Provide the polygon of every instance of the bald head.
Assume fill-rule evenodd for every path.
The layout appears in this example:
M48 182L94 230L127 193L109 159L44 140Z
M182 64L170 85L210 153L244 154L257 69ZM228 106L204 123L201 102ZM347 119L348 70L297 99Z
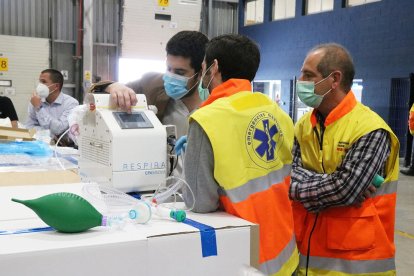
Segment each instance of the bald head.
M341 88L347 93L351 88L353 80L355 73L354 66L351 55L349 53L344 47L338 44L334 43L328 43L326 44L321 44L315 47L309 51L308 55L317 53L321 53L322 56L318 65L317 64L317 69L323 77L327 77L330 73L336 70L340 71L342 74L342 78L340 84Z

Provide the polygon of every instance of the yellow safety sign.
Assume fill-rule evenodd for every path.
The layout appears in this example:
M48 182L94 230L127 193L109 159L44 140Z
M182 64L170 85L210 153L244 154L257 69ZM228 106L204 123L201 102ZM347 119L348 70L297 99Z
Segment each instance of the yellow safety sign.
M158 1L158 5L164 7L168 7L169 5L169 0L156 0Z
M91 71L86 71L85 69L84 74L84 80L87 81L91 81Z
M2 57L0 57L0 71L8 71L8 58Z

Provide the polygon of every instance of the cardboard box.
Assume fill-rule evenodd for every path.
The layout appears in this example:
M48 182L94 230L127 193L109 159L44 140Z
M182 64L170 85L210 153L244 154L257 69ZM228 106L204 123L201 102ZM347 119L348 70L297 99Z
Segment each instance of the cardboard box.
M16 157L5 155L0 155L0 186L32 185L54 184L58 183L62 184L67 183L79 183L80 179L77 168L77 154L68 154L64 155L57 152L57 157L53 155L49 157L26 156L22 155L22 160L20 160L20 155L16 155ZM12 161L13 165L9 164L4 165L4 163L8 163Z
M31 130L19 128L6 127L0 126L0 139L7 140L12 140L21 139L19 140L30 141L35 139L33 137L37 130L33 129L29 129Z
M80 182L80 178L76 170L55 170L53 171L45 171L7 172L0 172L0 186L8 186L31 185L40 185L62 183L76 183Z
M79 276L102 275L114 276L131 275L175 275L179 276L194 275L240 275L244 266L251 265L258 260L258 226L222 212L207 214L196 214L189 212L188 217L193 220L214 227L217 242L208 246L216 245L218 254L207 257L202 257L202 248L199 230L189 225L170 220L153 218L145 225L127 225L123 230L112 230L101 227L97 227L85 232L76 234L66 234L52 231L23 234L0 235L0 260L1 274L10 276L39 275ZM54 185L0 187L0 230L6 230L39 227L46 226L28 207L10 201L11 197L22 199L36 198L46 194L63 191L76 193L82 195L82 183Z

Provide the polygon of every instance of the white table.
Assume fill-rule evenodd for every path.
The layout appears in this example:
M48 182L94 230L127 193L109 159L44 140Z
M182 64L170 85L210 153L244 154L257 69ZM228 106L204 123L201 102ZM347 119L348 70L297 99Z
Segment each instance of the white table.
M146 225L127 225L123 230L111 230L100 226L82 233L74 234L67 234L51 231L21 234L0 235L0 261L1 275L15 276L34 275L58 275L62 276L103 275L119 276L125 275L240 275L243 266L257 262L258 232L258 226L222 212L218 212L205 215L190 213L186 217L215 228L217 255L213 256L203 257L199 230L186 224L164 219L152 219ZM56 192L71 192L81 195L82 183L75 184L60 184L48 185L0 187L0 230L12 230L46 226L33 211L22 205L11 201L9 198L30 199Z

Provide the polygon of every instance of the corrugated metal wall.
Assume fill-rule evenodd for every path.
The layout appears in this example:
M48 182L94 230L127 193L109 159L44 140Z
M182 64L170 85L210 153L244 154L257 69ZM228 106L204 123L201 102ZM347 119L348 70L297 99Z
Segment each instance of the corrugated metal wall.
M34 37L40 37L45 38L49 37L49 26L48 22L49 14L48 5L49 7L48 0L0 0L0 34Z
M49 59L49 41L45 38L32 38L20 36L16 36L0 35L0 55L8 59L8 71L0 71L0 80L12 80L12 87L0 87L0 95L9 97L12 101L15 107L20 122L25 122L27 117L27 110L31 95L37 85L40 71L48 67Z
M56 42L75 43L76 37L76 22L77 18L76 9L76 0L52 0L49 7L51 10L50 16L51 20L51 24L50 26L53 40Z
M162 7L158 5L156 0L91 0L93 4L93 23L87 26L93 26L93 62L92 75L105 79L117 80L117 67L122 31L126 35L123 46L126 51L132 53L127 56L141 56L149 58L164 57L165 42L174 34L180 30L200 30L211 37L227 33L237 33L237 20L238 0L169 0L169 7ZM78 37L80 28L78 15L80 11L79 4L84 0L0 0L0 34L50 39L50 67L60 70L68 70L68 78L65 82L66 92L78 98L83 94L79 90L82 86L82 63L77 56L79 54ZM172 15L170 22L154 20L154 13ZM123 25L124 31L120 26L124 6L137 6L137 9L131 8L126 10L125 20L127 28ZM200 26L200 10L201 2L203 6L202 26ZM155 39L158 43L146 43ZM157 27L157 31L150 31ZM139 50L144 47L145 51ZM149 12L144 11L146 7Z
M131 58L161 60L165 60L165 47L168 40L176 33L183 30L199 30L200 26L201 0L170 0L167 6L163 6L162 1L125 0L123 21L122 25L123 29L122 48L121 56L124 58Z
M410 88L410 78L391 78L390 100L389 125L394 132L398 138L400 142L400 156L404 156L406 151L407 137L407 133L408 129L407 122L409 116Z
M50 38L50 63L47 67L68 71L68 78L64 82L65 92L79 99L83 93L81 93L82 81L82 62L78 56L82 51L77 44L82 31L89 31L81 28L78 15L81 11L79 4L83 0L0 0L0 34L18 36L45 38ZM92 75L99 76L103 79L117 80L117 62L118 56L121 0L93 0L93 24L93 47L93 65Z
M96 0L93 2L94 16L94 25L93 40L94 44L93 55L93 75L105 80L105 79L116 80L117 78L117 68L119 52L120 34L120 14L122 1L118 0Z
M203 0L202 14L202 18L201 31L206 34L211 38L219 35L233 33L238 33L238 5L237 1L229 0Z
M47 67L68 71L68 77L65 81L64 88L65 93L72 95L81 100L82 90L82 61L79 57L78 35L90 30L80 28L78 15L81 10L79 5L84 0L0 0L0 33L1 37L0 52L10 57L9 63L10 71L0 75L0 79L12 79L15 90L15 95L9 95L15 103L17 111L21 121L26 120L26 111L29 95L33 90L41 70ZM93 4L93 23L84 25L93 27L93 66L92 75L105 79L116 80L120 41L122 33L120 22L123 16L123 8L126 3L136 8L126 9L126 17L129 21L128 38L124 41L129 43L130 47L126 47L132 56L159 57L164 58L165 42L175 33L183 29L200 30L212 37L222 34L237 32L238 19L237 15L238 5L237 0L171 0L168 8L157 6L157 1L141 0L91 0ZM154 13L171 14L171 21L154 21ZM146 44L146 53L138 49L137 45L148 42L149 38L158 39L158 44ZM201 3L203 7L201 27L199 24ZM150 11L148 19L144 9L144 5ZM158 26L157 32L152 31ZM210 21L208 11L210 7Z
M119 37L118 35L120 27L119 25L120 1L118 0L94 0L93 4L94 14L94 43L109 44L115 46L118 44Z
M77 21L77 1L73 0L53 0L49 2L50 17L50 25L49 25L51 36L50 35L51 43L51 67L61 71L63 70L68 71L67 78L64 83L64 92L77 98L79 94L78 81L79 83L79 73L73 56L75 56L77 39L76 25Z

